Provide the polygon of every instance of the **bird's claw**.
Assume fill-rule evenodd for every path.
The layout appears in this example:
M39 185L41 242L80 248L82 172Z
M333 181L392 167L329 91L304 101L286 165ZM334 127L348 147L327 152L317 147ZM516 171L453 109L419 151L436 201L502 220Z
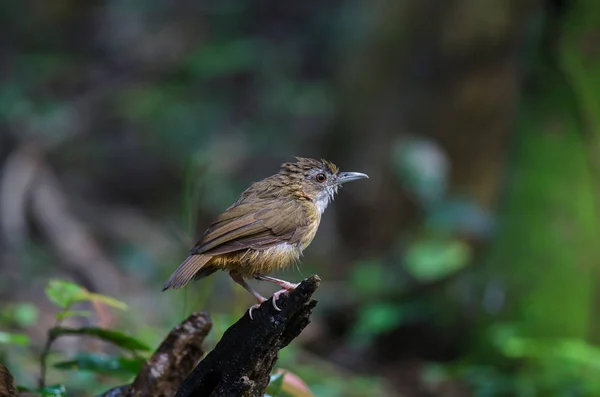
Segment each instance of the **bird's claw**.
M284 289L278 291L273 294L272 303L273 307L278 311L281 311L281 309L277 306L276 302L280 295L290 292L288 291L290 290Z
M272 301L273 308L278 311L282 311L282 309L278 307L277 303L276 303L280 295L285 294L289 292L294 289L281 289L273 294ZM264 301L259 301L259 303L252 305L248 310L250 319L253 320L253 318L252 311L260 306Z
M276 301L276 299L273 299L272 302L272 304L275 310L280 311L282 310L277 306Z
M249 316L252 321L253 319L252 311L257 308L260 307L261 304L259 303L257 304L255 304L251 306L248 310Z

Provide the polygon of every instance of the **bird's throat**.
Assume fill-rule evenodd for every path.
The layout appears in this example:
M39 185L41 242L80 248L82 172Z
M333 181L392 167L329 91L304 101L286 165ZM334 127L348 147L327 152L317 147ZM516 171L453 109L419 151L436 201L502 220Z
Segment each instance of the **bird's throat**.
M313 199L313 203L321 215L322 215L330 202L333 198L333 192L327 191L329 190L324 190L318 195Z

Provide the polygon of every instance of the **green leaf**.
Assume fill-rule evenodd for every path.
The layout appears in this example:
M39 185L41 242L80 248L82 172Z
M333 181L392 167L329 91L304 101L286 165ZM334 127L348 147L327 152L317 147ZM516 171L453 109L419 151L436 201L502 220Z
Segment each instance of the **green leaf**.
M66 308L78 301L85 299L87 292L84 288L74 283L68 281L56 279L51 279L46 288L46 294L50 300L62 308Z
M361 324L361 328L367 330L373 334L379 334L390 330L400 323L401 319L401 308L393 304L383 303L374 303L372 304L367 304L360 310L358 323Z
M351 282L355 291L361 295L371 296L375 296L382 293L387 287L390 279L389 274L389 270L384 268L379 260L365 260L354 265L351 271Z
M65 386L60 384L48 386L41 389L32 389L22 386L17 386L17 390L20 392L33 393L38 394L44 397L66 397L66 390Z
M88 292L86 298L90 300L100 302L105 304L111 307L122 310L127 310L128 307L127 304L114 298L99 294L95 293Z
M28 345L30 341L28 336L24 334L9 333L7 332L0 331L0 344L4 344L23 345L23 346Z
M66 389L64 385L59 384L55 385L48 386L40 390L40 394L45 397L66 397Z
M111 297L106 296L88 291L84 288L74 283L68 281L53 279L47 284L46 293L49 299L61 307L66 309L76 302L85 301L91 301L100 302L117 309L126 310L127 306L125 303Z
M56 317L59 320L70 317L74 317L78 316L82 317L86 317L91 316L92 312L84 310L66 310L68 311L63 311L57 314Z
M431 282L448 276L463 268L470 260L471 253L468 245L460 241L443 241L428 240L418 242L409 247L406 253L405 260L405 265L408 272L417 279L423 282Z
M281 395L285 373L278 373L270 375L270 381L268 386L266 390L265 397L277 397Z
M148 351L152 349L149 346L135 338L122 332L113 330L105 329L97 327L68 328L62 327L55 327L50 330L50 337L54 339L66 335L73 335L90 336L95 337L125 349L132 351L142 350L143 351Z
M138 358L130 358L119 356L108 356L103 354L91 353L79 353L74 359L57 363L53 365L55 369L64 370L69 370L86 371L100 374L116 376L127 378L134 376L139 372L143 365L145 360Z
M39 314L38 308L34 305L30 303L22 303L14 306L12 316L15 322L22 327L26 327L34 325L37 322Z

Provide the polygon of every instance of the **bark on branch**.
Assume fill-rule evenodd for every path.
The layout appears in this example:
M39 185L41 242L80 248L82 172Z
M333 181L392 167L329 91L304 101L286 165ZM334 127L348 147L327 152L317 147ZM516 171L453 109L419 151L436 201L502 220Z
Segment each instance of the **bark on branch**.
M98 397L143 397L147 396L160 397L170 397L174 395L182 381L186 378L198 361L204 355L203 342L212 326L211 320L206 312L193 313L185 320L171 331L148 361L144 365L131 385L120 386L109 390Z
M281 311L276 311L272 304L272 297L253 312L254 321L250 319L247 312L240 320L227 330L218 344L197 366L181 386L175 397L229 397L233 396L246 397L262 397L269 382L270 374L277 359L278 351L288 345L310 322L309 317L316 303L311 297L320 284L320 278L316 275L304 280L293 292L279 297L277 303Z
M6 367L0 363L0 397L16 397L17 395L16 390L13 383L13 377Z

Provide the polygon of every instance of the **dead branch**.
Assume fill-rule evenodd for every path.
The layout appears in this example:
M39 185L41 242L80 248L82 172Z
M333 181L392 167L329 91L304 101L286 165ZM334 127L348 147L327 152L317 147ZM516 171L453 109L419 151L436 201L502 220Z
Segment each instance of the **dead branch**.
M253 312L254 321L246 314L227 330L218 344L198 365L181 386L175 397L229 397L233 396L246 397L263 397L279 350L288 345L309 323L309 317L316 303L311 297L320 284L320 278L315 276L305 279L292 293L280 296L277 303L282 310L277 312L272 304L272 297Z
M0 397L16 397L17 395L16 390L13 383L13 377L6 367L0 363Z
M145 364L131 384L117 387L107 391L98 397L143 397L147 396L160 397L170 397L174 395L181 383L188 375L205 352L202 345L212 326L211 320L206 312L192 313L188 318L172 330L149 360Z
M211 320L206 312L193 314L170 333L168 337L164 340L150 360L145 365L135 379L128 394L132 397L152 396L161 397L170 397L174 395L182 381L186 378L194 366L205 353L202 345L212 326Z

